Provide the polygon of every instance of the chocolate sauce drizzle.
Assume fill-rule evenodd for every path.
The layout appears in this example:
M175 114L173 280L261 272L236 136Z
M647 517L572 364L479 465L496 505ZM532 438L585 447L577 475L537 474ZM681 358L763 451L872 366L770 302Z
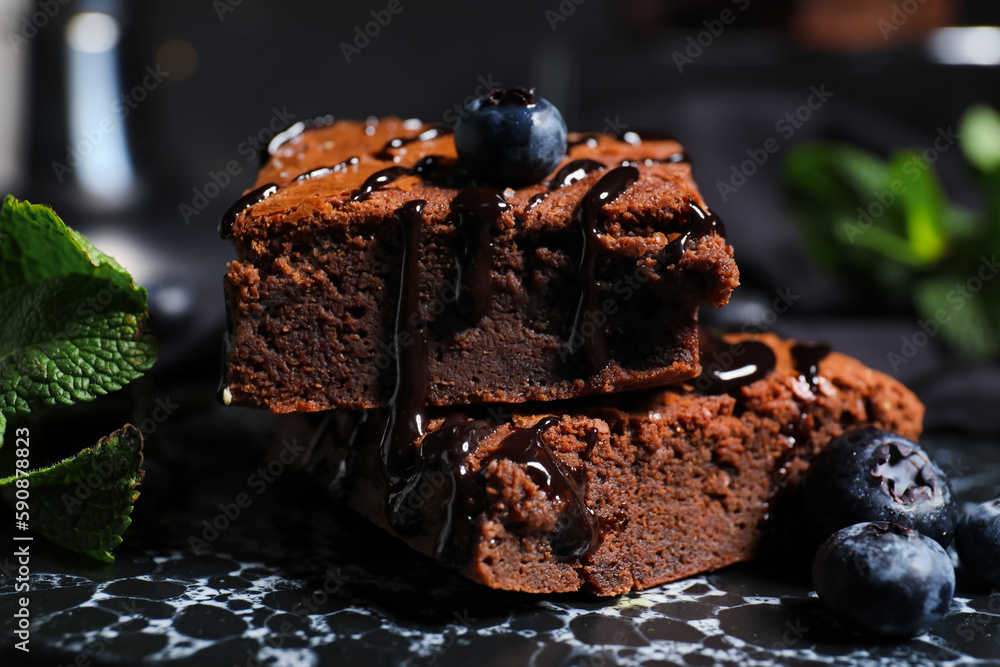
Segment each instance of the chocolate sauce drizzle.
M524 213L526 215L545 199L551 193L547 192L541 192L532 196L528 201L525 208Z
M451 219L457 230L461 245L457 258L457 288L456 301L459 312L469 322L477 322L492 301L493 287L492 274L493 234L497 229L502 216L509 206L502 193L493 187L480 186L461 191L451 202Z
M402 240L401 249L402 253L400 281L392 345L396 366L396 378L394 391L389 401L390 414L382 439L380 455L384 471L391 484L395 484L412 464L415 444L423 437L426 420L425 409L429 392L429 374L427 366L427 343L424 328L419 320L419 252L423 210L426 202L422 200L415 200L406 203L394 213L400 228Z
M638 170L630 165L613 169L602 177L584 196L576 212L576 218L583 236L583 244L579 268L580 295L570 334L566 345L570 353L578 349L577 359L588 372L595 373L605 368L610 360L605 321L594 321L599 315L599 291L595 273L599 250L599 236L603 206L617 199L639 176Z
M218 231L220 237L224 239L228 238L231 232L236 219L241 212L257 204L271 196L278 191L279 187L276 183L267 183L252 190L244 195L233 204L226 212L221 219Z
M404 176L418 176L427 181L439 181L452 186L462 182L464 173L442 156L436 155L429 155L421 159L411 168L400 166L389 167L372 173L362 184L358 192L352 196L352 201L363 201L369 198L375 191L379 190Z
M797 343L791 349L791 355L795 369L799 372L802 379L807 382L814 393L818 388L819 364L831 351L831 345L824 343L815 344L809 343Z
M428 141L452 134L454 130L449 126L439 125L430 128L412 137L402 138L394 138L386 142L379 151L374 154L377 159L386 160L394 160L396 156L391 151L395 149L401 148L411 143Z
M330 126L336 121L332 114L327 114L296 122L275 135L259 152L258 158L261 166L265 165L270 159L284 144L299 136L307 130Z
M476 478L467 466L468 458L495 429L494 425L486 421L470 420L464 414L458 413L451 416L436 430L428 434L418 446L416 441L407 444L416 450L416 460L405 476L390 486L386 507L386 520L395 532L405 536L416 536L425 530L423 504L427 500L427 489L441 484L427 485L433 476L439 481L444 474L449 486L441 504L445 514L435 544L435 555L439 558L446 556L467 557L468 544L457 544L464 541L455 534L455 525L471 524L475 512ZM455 521L458 513L464 513L467 522Z
M702 374L692 382L700 393L712 395L730 393L763 378L775 368L776 358L772 349L764 343L748 340L730 343L703 331L701 341L700 360L702 368Z
M567 503L551 541L553 552L557 557L578 559L595 548L599 534L596 518L585 502L585 492L563 468L542 439L542 434L558 422L560 418L549 416L539 420L533 427L516 430L504 439L498 448L483 465L483 469L494 458L508 459L525 466L527 474L537 486L545 492L547 497L557 499Z
M590 173L596 171L606 169L603 163L590 159L585 158L571 161L558 171L548 185L550 190L554 190L568 186L584 178Z
M586 177L589 173L605 169L606 165L600 162L586 158L572 161L559 170L547 185L548 190L533 195L528 201L523 214L527 215L535 207L549 196L553 191L570 185Z
M442 426L427 435L419 446L417 457L408 475L390 487L386 513L387 522L399 535L416 536L428 530L423 517L434 512L423 511L423 503L432 499L444 509L435 540L435 556L442 561L459 564L468 559L477 515L486 510L485 473L492 460L506 459L524 466L527 475L547 497L564 505L557 527L549 541L557 558L580 559L596 547L600 533L596 517L586 504L585 488L564 470L541 436L560 420L554 416L545 417L530 427L515 430L502 440L496 450L483 460L475 473L468 465L470 457L499 426L491 420L474 420L460 413L449 417ZM442 487L442 477L447 484L442 496L428 497L428 490Z
M359 157L354 156L333 166L315 168L300 174L293 178L291 182L298 182L308 180L325 176L331 173L342 171L351 166L357 165L360 161Z
M396 380L380 445L380 461L389 486L385 520L399 535L410 536L425 530L421 509L432 473L444 473L448 484L444 501L444 517L435 541L435 555L444 561L467 559L475 516L483 511L482 473L472 473L466 466L470 456L497 427L496 421L470 420L463 415L453 415L438 429L425 436L427 398L429 393L428 350L424 329L419 319L419 251L425 201L417 200L406 203L394 213L401 230L401 274L394 329L393 350L396 361ZM596 518L586 505L584 489L567 475L542 439L542 434L559 420L548 416L529 428L519 429L508 435L480 468L482 472L493 458L506 458L525 466L531 479L553 500L565 502L563 514L551 540L554 555L561 558L580 558L595 547L599 535ZM508 205L498 190L484 187L463 191L453 203L453 210L459 219L458 225L467 239L468 264L462 282L473 299L485 288L481 272L489 278L491 246L490 232Z
M411 170L401 166L394 166L374 172L363 182L358 192L351 197L352 201L363 201L369 198L372 193L393 182L403 176L411 175Z
M704 210L692 200L687 200L688 207L684 225L679 236L669 243L663 251L663 263L668 264L676 264L687 251L691 242L709 234L714 233L723 238L727 235L723 221L713 212Z

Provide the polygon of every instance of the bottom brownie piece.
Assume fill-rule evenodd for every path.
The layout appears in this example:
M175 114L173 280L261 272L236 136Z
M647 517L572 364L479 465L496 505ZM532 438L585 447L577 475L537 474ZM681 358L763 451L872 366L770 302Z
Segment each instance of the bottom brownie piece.
M703 376L681 386L659 391L607 396L586 402L535 407L492 406L492 414L449 414L433 419L421 445L407 461L394 460L382 443L387 416L377 411L327 413L326 424L314 436L302 465L323 479L356 510L418 550L459 568L469 577L490 587L531 592L564 592L585 589L602 596L648 587L752 558L759 546L774 499L800 482L810 460L832 439L854 426L873 425L915 439L920 433L924 406L898 382L846 356L766 335L758 337L731 337L702 346Z

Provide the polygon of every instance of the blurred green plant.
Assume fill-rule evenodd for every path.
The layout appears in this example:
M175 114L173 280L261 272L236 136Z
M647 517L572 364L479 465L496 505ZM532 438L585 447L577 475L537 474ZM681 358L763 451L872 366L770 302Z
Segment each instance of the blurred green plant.
M950 202L933 167L942 150L898 151L886 160L851 144L824 142L798 145L788 152L783 164L783 174L792 210L797 220L809 255L822 267L845 276L863 290L877 289L886 302L909 298L928 330L939 331L943 341L968 356L978 358L1000 353L1000 271L996 257L1000 252L1000 112L982 104L968 108L959 123L958 143L984 195L985 206L975 213Z

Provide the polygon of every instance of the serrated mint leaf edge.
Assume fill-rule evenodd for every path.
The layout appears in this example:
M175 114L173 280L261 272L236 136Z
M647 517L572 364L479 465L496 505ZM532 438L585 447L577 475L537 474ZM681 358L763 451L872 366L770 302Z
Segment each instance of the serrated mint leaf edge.
M57 243L59 237L64 237L76 251L83 255L89 265L89 272L80 271L78 267L51 275L46 277L56 277L90 273L94 276L116 281L143 311L148 309L148 294L145 288L136 284L130 273L112 257L98 249L82 234L67 226L51 207L43 204L33 204L25 200L18 200L12 195L7 195L0 207L0 230L6 237L3 242L13 242L17 236L13 230L17 222L15 217L35 228L36 234L54 236ZM0 272L0 289L7 289L33 281L7 282Z
M85 448L76 454L50 466L34 469L23 475L14 475L0 479L0 489L8 488L20 478L28 478L33 502L38 502L37 490L53 485L37 483L40 478L56 475L62 470L71 468L80 462L80 457L100 455L105 447L120 447L123 439L127 437L129 442L136 445L129 453L139 455L134 473L126 477L120 476L104 481L108 486L123 485L122 491L130 493L127 507L122 515L116 515L115 520L121 524L120 529L114 529L111 533L111 544L104 550L83 549L38 527L32 523L30 528L50 541L75 552L83 554L107 563L114 563L114 557L109 551L123 542L123 534L131 524L131 515L139 493L136 489L144 478L145 472L142 467L143 459L143 440L141 431L131 424L125 424L123 427L102 438L92 447ZM58 512L52 512L52 506L42 498L41 502L57 517ZM65 477L65 484L73 484L75 480L71 477ZM94 534L100 531L79 531L74 527L74 532Z

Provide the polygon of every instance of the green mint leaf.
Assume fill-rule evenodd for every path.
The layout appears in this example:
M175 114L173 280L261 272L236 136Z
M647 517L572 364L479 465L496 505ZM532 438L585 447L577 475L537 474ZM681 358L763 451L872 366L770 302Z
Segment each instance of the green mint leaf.
M823 204L846 209L854 215L858 206L867 207L873 198L873 193L885 187L887 180L887 167L884 161L872 153L845 143L819 142L812 144L802 144L790 149L783 163L784 178L793 189Z
M1000 171L1000 113L991 107L984 104L977 104L970 107L965 113L960 121L959 134L959 140L963 153L971 164L985 173Z
M946 223L948 204L942 187L935 172L929 169L921 169L919 165L925 164L919 155L910 151L903 151L893 155L889 167L890 188L885 196L897 197L894 205L901 207L904 213L907 242L916 266L929 267L938 262L947 249L950 235Z
M93 247L83 236L68 228L49 207L22 202L8 195L0 209L0 311L0 415L7 418L59 403L67 404L90 400L119 388L142 375L156 361L157 341L147 330L147 294L115 260ZM0 419L0 445L6 419Z
M142 467L142 433L135 427L129 424L102 439L92 448L86 448L74 456L50 467L0 479L0 489L8 503L15 506L18 481L27 480L29 524L30 529L67 548L108 563L115 561L110 550L122 543L122 534L131 523L133 504L139 494L136 489L144 474Z

